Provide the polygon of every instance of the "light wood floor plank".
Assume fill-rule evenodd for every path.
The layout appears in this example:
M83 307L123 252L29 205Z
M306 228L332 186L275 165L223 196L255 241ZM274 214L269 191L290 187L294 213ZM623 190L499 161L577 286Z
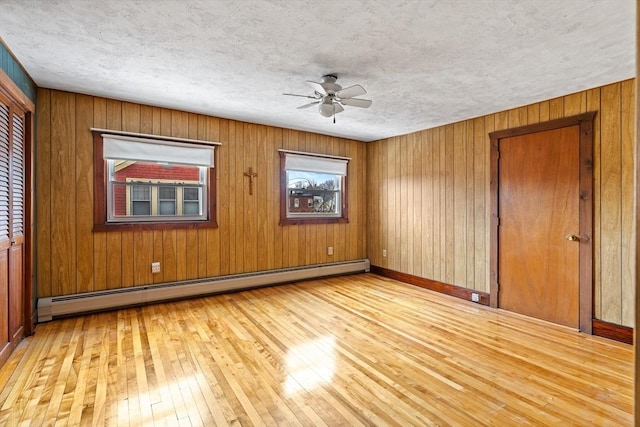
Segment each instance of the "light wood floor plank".
M0 371L0 425L185 426L284 426L455 425L459 426L570 425L632 425L632 347L526 317L473 304L371 274L326 279L58 320L37 326L36 334L22 342Z

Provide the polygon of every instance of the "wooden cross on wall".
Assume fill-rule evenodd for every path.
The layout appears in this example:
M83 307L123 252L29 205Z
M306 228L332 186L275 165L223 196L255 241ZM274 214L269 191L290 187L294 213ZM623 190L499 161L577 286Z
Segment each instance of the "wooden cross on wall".
M253 193L253 182L254 178L258 176L257 173L253 172L252 167L249 167L249 171L244 173L244 176L249 177L249 195L252 195Z

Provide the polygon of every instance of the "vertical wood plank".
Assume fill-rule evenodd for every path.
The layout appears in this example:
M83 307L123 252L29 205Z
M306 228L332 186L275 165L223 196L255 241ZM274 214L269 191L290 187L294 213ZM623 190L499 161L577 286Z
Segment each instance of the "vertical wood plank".
M521 107L507 111L508 117L508 124L509 128L512 128L527 125L527 115L528 117L527 107Z
M52 282L52 261L51 240L52 226L51 222L52 214L51 195L53 182L51 174L52 111L51 98L52 90L38 89L37 100L37 111L38 117L36 121L37 130L36 134L37 142L35 146L37 164L35 169L36 221L36 229L35 238L37 269L37 297L49 297L53 295Z
M260 194L258 183L261 179L264 180L262 173L257 167L257 161L258 125L250 124L243 125L244 133L244 138L242 139L243 165L239 174L242 178L242 187L243 203L241 207L244 213L244 233L243 264L242 271L249 272L257 271L258 246L257 245L258 238L257 215L257 208L260 203L258 200L264 197L264 193ZM254 179L253 190L253 194L249 194L249 178L245 177L243 173L248 172L250 167L259 176Z
M593 172L594 178L593 211L594 209L593 224L594 242L599 242L601 241L601 171L601 141L600 124L601 120L600 105L600 88L587 91L587 111L597 111L593 125L593 157L594 163ZM593 275L594 285L594 316L599 319L602 319L602 280L601 269L602 261L601 245L597 243L594 246L594 271Z
M466 120L466 135L465 144L467 157L466 162L466 243L465 251L466 253L466 281L463 286L473 289L476 289L475 268L475 192L475 185L474 181L475 173L474 130L474 120Z
M237 224L242 218L236 214L236 206L237 208L236 198L240 190L237 187L237 176L236 165L237 161L236 150L236 131L237 125L234 121L229 121L226 151L228 157L227 166L227 172L223 177L228 183L228 190L226 195L226 199L228 204L228 214L227 223L229 228L226 241L221 242L221 249L225 247L228 248L228 259L222 265L224 270L224 274L236 273L237 229Z
M546 101L539 103L539 120L540 122L544 122L550 120L550 103L549 101Z
M256 223L255 227L256 231L256 262L253 267L257 271L264 271L270 269L273 263L269 258L273 256L273 251L267 249L273 241L268 239L269 215L269 210L274 209L270 202L271 196L268 185L269 181L268 156L272 151L268 154L267 127L263 126L257 126L256 133L256 146L254 147L253 158L254 167L258 175L255 184L256 204L257 202L255 219Z
M455 284L455 265L456 261L455 256L455 220L454 222L455 209L454 202L455 198L454 189L455 185L454 164L454 125L448 125L444 127L445 135L445 184L444 189L445 195L444 199L445 205L444 217L445 229L445 255L444 260L445 264L444 277L444 282L450 284Z
M432 133L428 131L422 131L421 136L422 154L420 163L422 167L421 174L422 185L421 190L422 204L421 202L422 220L423 225L421 238L422 252L422 276L428 278L434 278L434 247L433 243L434 239L434 219L436 215L436 210L433 204L434 178L434 158L433 151L434 145L432 139Z
M399 203L397 208L399 216L399 232L397 235L397 251L400 261L399 265L400 271L409 271L409 247L409 211L413 208L410 206L408 182L410 175L409 153L407 135L400 136L397 143L399 160L398 167L399 184L400 196Z
M273 255L273 268L278 269L284 267L284 230L286 227L279 226L280 216L279 218L280 206L280 157L275 151L271 158L271 170L270 174L271 180L271 190L270 192L273 196L271 204L271 223L273 227L273 240L274 244ZM273 146L275 150L283 148L283 130L280 128L270 129L270 134L273 141Z
M491 206L490 199L491 195L490 188L490 157L491 147L489 133L495 131L495 115L487 115L484 120L485 126L485 143L484 150L485 180L484 184L485 188L485 244L484 246L486 259L485 266L485 291L490 291L490 280L491 270L488 263L489 257L489 244L491 237L491 229L490 225L491 221Z
M554 98L549 101L549 119L551 120L555 119L562 118L564 114L564 98L560 97L558 98Z
M397 157L397 139L388 141L389 146L388 169L388 178L389 182L388 191L389 196L387 204L387 209L389 213L387 224L389 228L387 251L388 264L391 269L399 270L398 254L399 248L397 244L397 240L400 233L399 226L399 220L398 209L400 209L399 186L399 174L398 170L401 165Z
M380 164L381 196L381 216L380 251L379 255L382 259L381 264L385 267L389 267L388 255L387 251L389 246L389 234L390 230L389 223L389 161L389 146L388 141L379 142L381 155ZM387 253L387 257L383 254Z
M413 254L413 259L412 274L417 275L422 275L422 253L423 247L421 237L423 233L423 225L426 221L426 213L421 208L423 204L422 198L423 192L422 188L424 184L422 173L423 151L424 147L421 139L422 133L418 132L411 135L412 142L411 149L413 154L412 158L413 162L412 166L413 190L413 199L411 203L413 215L412 224L409 233L413 238L411 254Z
M634 163L635 113L635 80L628 80L621 83L621 174L621 285L621 324L630 327L634 327L635 317L635 262L636 254L635 244L636 240L634 222Z
M75 125L76 145L75 159L76 177L75 187L76 191L75 205L76 209L76 234L77 257L76 263L77 267L76 274L77 292L89 292L94 290L94 234L92 233L93 223L93 140L90 129L93 125L93 118L94 114L92 97L79 94L76 98L76 121Z
M621 268L620 264L621 254L621 247L620 242L622 229L621 224L621 173L620 169L621 157L620 100L620 84L616 83L602 88L601 95L601 174L600 178L601 206L601 246L602 314L602 320L614 323L621 323Z
M233 272L236 273L243 271L245 248L246 244L245 239L245 227L246 217L248 214L245 210L246 206L244 204L245 196L248 192L248 185L245 189L245 179L242 173L246 170L244 160L244 123L238 123L235 127L235 138L233 138L235 159L235 173L231 176L231 180L235 180L236 184L235 213L235 220L231 220L235 223L235 232L233 240L236 247L235 252L235 268Z
M582 113L586 111L586 92L578 92L564 97L563 102L564 112L563 116L568 117Z
M453 149L453 168L452 172L453 178L453 204L451 207L452 211L453 223L451 231L453 238L453 254L452 258L453 270L453 281L449 283L464 287L466 283L466 278L467 268L466 264L467 240L467 234L466 230L467 226L466 207L467 199L466 166L467 155L465 122L458 122L453 125L452 143Z
M539 123L540 121L540 105L541 104L537 103L535 104L529 105L527 109L527 124L532 124Z
M77 293L76 274L76 232L75 181L75 95L67 92L54 91L51 95L52 112L51 125L51 210L52 216L51 233L52 243L51 248L52 262L52 275L51 279L53 295L63 295Z
M485 153L489 147L488 135L485 129L485 118L481 117L473 120L474 160L474 253L475 258L474 267L474 288L481 291L486 292L489 290L486 275L488 254L487 250L486 227L488 220L487 206L485 202L486 196L489 192L488 187L487 165L488 157Z
M444 265L443 261L445 257L444 243L445 233L445 225L444 221L445 215L444 192L444 178L445 174L444 165L444 127L431 130L431 133L434 146L434 211L435 217L433 227L434 225L434 278L439 281L444 281Z

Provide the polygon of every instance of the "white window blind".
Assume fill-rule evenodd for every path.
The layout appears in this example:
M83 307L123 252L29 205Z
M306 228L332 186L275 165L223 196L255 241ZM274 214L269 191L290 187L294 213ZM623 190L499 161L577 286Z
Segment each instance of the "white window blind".
M288 170L305 171L345 176L347 175L347 166L348 160L346 159L319 157L308 155L285 153L285 169Z
M214 147L210 146L151 139L109 134L102 134L103 140L103 154L105 159L112 159L136 161L164 162L199 166L214 167Z

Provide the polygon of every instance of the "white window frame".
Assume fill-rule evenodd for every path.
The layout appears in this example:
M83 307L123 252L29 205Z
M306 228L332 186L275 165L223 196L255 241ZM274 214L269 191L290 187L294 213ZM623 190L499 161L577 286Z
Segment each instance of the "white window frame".
M319 223L327 223L348 222L347 211L347 186L348 166L350 158L344 157L287 150L279 150L281 161L281 212L280 225ZM289 176L292 171L328 175L334 176L338 184L336 192L336 210L332 212L291 212L289 198L290 200Z

